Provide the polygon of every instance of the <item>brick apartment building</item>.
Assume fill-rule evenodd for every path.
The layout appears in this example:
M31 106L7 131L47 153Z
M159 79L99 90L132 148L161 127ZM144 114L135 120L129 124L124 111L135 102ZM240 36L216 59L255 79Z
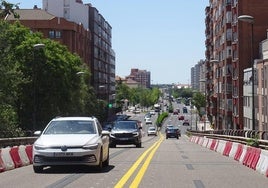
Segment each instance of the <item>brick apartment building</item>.
M78 54L89 67L91 72L91 77L90 84L93 86L98 97L110 101L112 100L115 93L115 53L112 48L111 40L112 36L111 32L112 28L109 24L98 11L97 9L90 4L83 4L83 0L43 0L43 9L26 9L16 10L20 15L19 21L24 25L28 27L33 31L38 31L43 33L45 37L58 41L67 46L70 51ZM10 20L14 20L11 15Z
M209 0L209 6L205 8L206 16L206 20L205 18L206 28L205 32L206 36L205 46L206 44L206 67L207 71L206 76L206 99L207 103L206 110L209 118L214 122L214 126L216 130L227 129L244 129L245 124L245 120L243 112L243 81L244 69L251 68L253 63L251 59L257 59L259 55L259 43L266 38L266 30L268 27L268 0ZM245 23L237 18L242 15L251 15L254 19L253 28L251 23ZM253 49L251 46L251 36L253 40ZM251 56L251 49L253 52L253 58ZM258 129L257 125L254 129Z
M57 41L64 45L68 48L70 52L77 53L86 64L89 65L91 64L89 57L91 56L91 32L84 28L82 24L78 24L74 22L71 22L63 18L52 15L41 9L36 8L34 9L19 9L15 10L20 16L19 22L23 25L29 28L34 32L38 32L42 33L44 37ZM16 20L13 15L10 15L7 20L10 21L14 21Z
M144 70L140 70L136 68L132 68L131 71L130 75L125 77L127 78L125 79L130 79L136 81L139 85L141 87L146 88L150 88L151 86L151 76L149 71Z
M265 130L267 132L268 130L268 79L268 29L267 32L267 38L260 43L260 47L259 52L260 52L260 56L256 61L255 59L256 64L257 86L257 103L256 105L258 109L257 110L256 115L258 130L262 135ZM267 133L266 133L266 137L263 138L268 139Z

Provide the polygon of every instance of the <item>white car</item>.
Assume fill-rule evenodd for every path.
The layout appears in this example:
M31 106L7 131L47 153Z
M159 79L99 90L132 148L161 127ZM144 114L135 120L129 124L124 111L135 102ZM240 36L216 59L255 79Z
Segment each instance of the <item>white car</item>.
M155 115L155 110L150 110L150 112L148 112L152 115Z
M145 120L145 124L152 124L152 122L151 118L146 118Z
M147 136L153 135L157 136L157 131L156 127L152 126L153 127L148 127L147 134Z
M109 166L109 131L103 131L101 126L98 120L94 117L61 117L51 120L44 130L42 134L40 130L34 133L41 135L35 142L33 146L33 168L34 172L39 173L43 171L43 167L49 166L68 165L78 165L97 166L100 171L103 166Z

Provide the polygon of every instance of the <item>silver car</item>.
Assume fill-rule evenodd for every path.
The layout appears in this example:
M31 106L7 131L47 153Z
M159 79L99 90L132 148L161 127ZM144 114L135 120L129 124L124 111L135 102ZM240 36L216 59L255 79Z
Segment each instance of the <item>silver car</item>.
M157 128L153 126L149 127L148 126L147 135L148 136L153 135L157 136Z
M35 142L33 146L33 168L34 172L38 173L43 171L43 167L47 166L62 165L78 165L97 166L100 171L103 166L109 166L109 131L103 131L101 126L98 120L94 117L62 117L51 120L44 130L41 135L41 131L38 131L34 134L39 134L40 136Z

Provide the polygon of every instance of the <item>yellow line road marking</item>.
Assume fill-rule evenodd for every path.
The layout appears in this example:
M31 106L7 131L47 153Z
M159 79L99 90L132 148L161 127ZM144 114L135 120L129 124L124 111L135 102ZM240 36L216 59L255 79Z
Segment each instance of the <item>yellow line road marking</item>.
M148 157L142 166L140 170L130 186L130 188L134 188L138 187L142 179L142 178L144 175L156 151L162 142L163 141L163 137L161 134L161 139L158 141L156 146L149 155Z
M150 151L155 147L157 146L160 141L162 141L162 137L160 137L160 139L155 143L141 155L138 159L131 167L127 172L119 181L115 186L115 188L119 188L123 187L128 180L138 167L139 165Z

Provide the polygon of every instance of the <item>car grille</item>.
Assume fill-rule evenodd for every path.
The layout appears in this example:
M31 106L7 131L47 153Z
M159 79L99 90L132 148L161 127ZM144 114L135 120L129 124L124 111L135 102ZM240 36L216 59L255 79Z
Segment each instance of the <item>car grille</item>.
M95 156L94 155L90 155L79 157L50 157L38 156L39 155L35 156L34 161L36 163L57 162L61 163L59 162L66 162L83 163L92 163L97 161Z
M133 134L131 133L117 133L116 132L115 137L120 138L128 138L133 137Z

